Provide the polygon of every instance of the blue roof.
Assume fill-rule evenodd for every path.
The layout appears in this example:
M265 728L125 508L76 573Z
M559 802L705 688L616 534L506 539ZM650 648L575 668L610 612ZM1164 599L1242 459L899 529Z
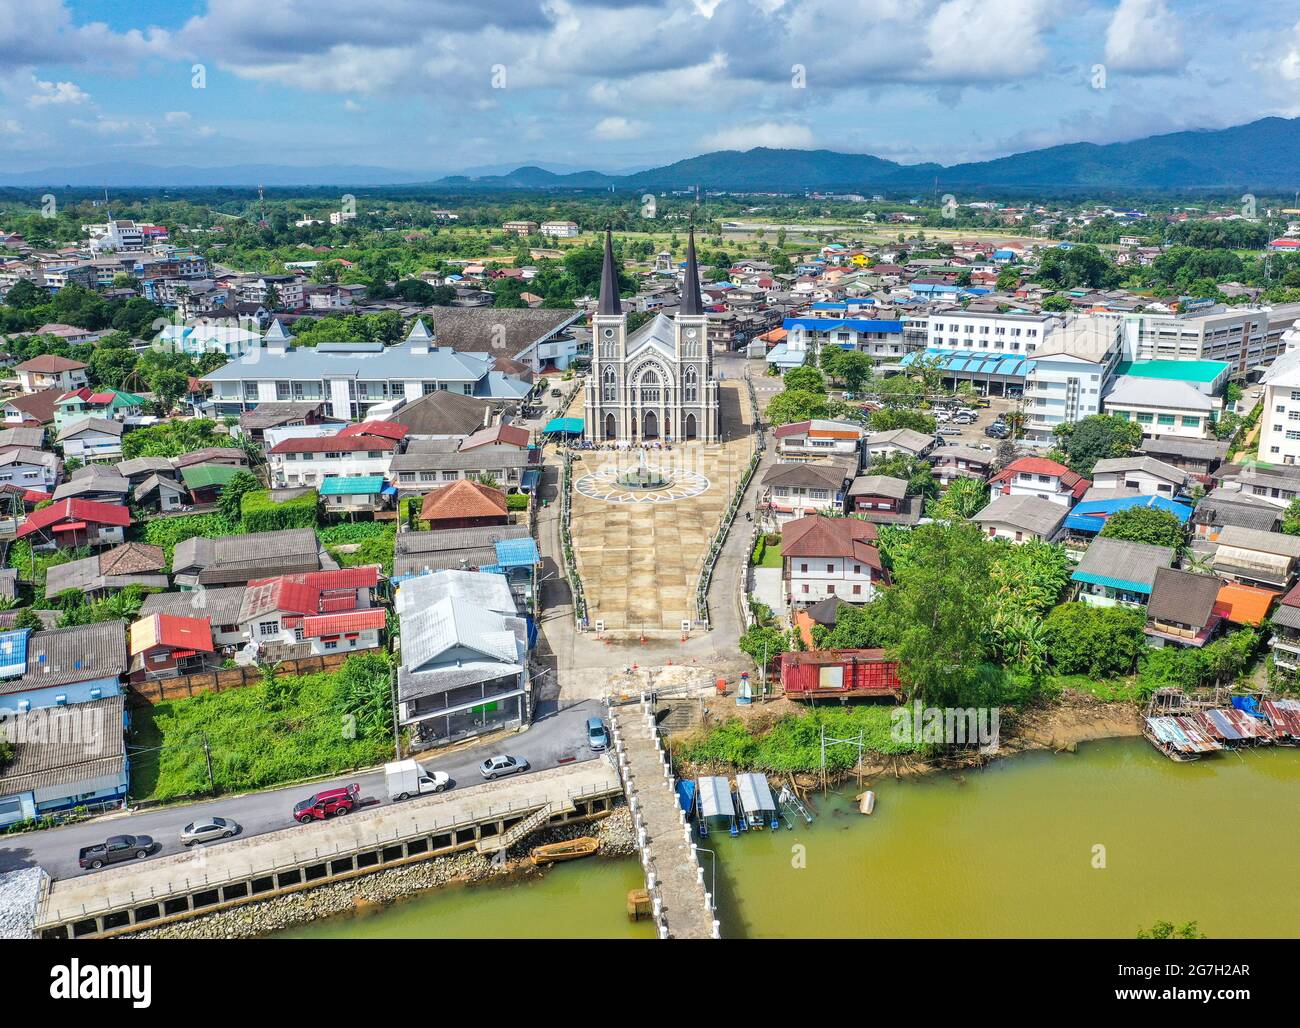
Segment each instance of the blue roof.
M903 329L901 321L863 318L854 319L812 318L786 318L783 322L784 329L799 328L811 331L829 332L837 329L844 328L860 332L894 334L900 334Z
M325 478L320 485L318 491L320 495L345 495L372 494L381 492L385 485L385 480L381 474L371 476L330 476Z
M777 366L790 368L803 366L806 352L802 350L790 351L786 343L782 342L775 345L766 356L766 361Z
M1072 580L1086 583L1095 584L1122 591L1145 594L1150 594L1153 588L1152 584L1130 581L1086 572L1076 571L1071 576Z
M529 538L499 540L495 545L498 565L503 568L534 566L540 562L540 555L535 541Z
M584 422L582 418L569 417L565 418L552 418L546 425L543 431L547 434L554 433L581 434L584 430Z
M1193 512L1193 507L1156 495L1141 495L1112 499L1079 502L1073 507L1065 522L1067 527L1085 532L1099 532L1111 515L1120 511L1139 507L1162 510L1174 514L1181 524L1186 524Z
M17 629L0 632L0 678L9 678L24 675L27 669L27 654L29 629Z
M1036 366L1036 362L1018 354L1009 354L1004 352L937 348L928 348L924 353L925 357L939 358L940 367L944 372L1017 377L1028 376ZM899 363L905 367L915 363L919 356L916 351L903 356Z

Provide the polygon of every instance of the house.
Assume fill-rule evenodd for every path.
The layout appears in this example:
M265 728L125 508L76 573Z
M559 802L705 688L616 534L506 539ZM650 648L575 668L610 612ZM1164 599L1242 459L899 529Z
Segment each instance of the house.
M1283 516L1282 509L1262 498L1221 488L1215 488L1198 501L1191 519L1192 528L1196 537L1209 541L1217 541L1223 528L1231 525L1271 533L1278 530Z
M62 464L57 455L46 451L14 447L0 452L0 485L12 485L28 490L51 492L57 487L62 471Z
M328 476L320 484L318 492L327 513L340 514L371 513L385 509L389 495L396 492L380 475L362 476Z
M16 428L0 428L0 453L15 449L42 450L44 445L44 429L36 427L29 428L23 427Z
M1229 582L1221 584L1215 603L1215 613L1228 623L1235 625L1258 626L1268 617L1269 609L1281 593L1281 590L1261 588Z
M173 466L177 471L196 464L223 464L233 467L246 469L248 465L248 455L241 449L234 447L207 447L201 449L187 452L171 459Z
M129 418L138 418L142 413L145 402L144 398L134 394L111 389L93 390L88 386L66 393L56 401L55 414L55 427L58 432L75 422L88 418L104 420L125 420Z
M152 473L133 489L132 498L134 505L140 508L161 512L175 511L185 505L187 497L186 487L169 475L161 473Z
M332 424L342 427L347 422L332 418L328 411L328 406L323 400L302 402L273 402L259 403L255 409L245 411L239 415L239 428L254 441L260 443L264 442L266 431L273 428L298 427Z
M72 477L55 489L52 499L58 500L77 498L125 506L130 489L130 482L113 467L105 464L88 464L74 471Z
M116 694L70 708L30 710L16 713L5 727L5 734L14 740L12 759L0 769L0 827L83 806L96 812L121 805L128 792L128 767L124 734L127 723L124 696Z
M0 401L0 410L3 414L3 424L10 429L21 427L37 429L54 422L56 399L65 392L59 388L27 394L12 396Z
M493 406L489 401L445 390L439 390L407 403L389 416L389 420L407 426L407 439L462 439L491 424L493 416Z
M1227 525L1220 531L1213 564L1216 573L1234 582L1274 589L1288 589L1295 576L1297 559L1300 559L1300 537Z
M1243 494L1266 500L1283 509L1300 497L1300 466L1257 463L1252 460L1246 460L1239 464L1224 464L1214 474L1214 480L1224 488L1236 490Z
M761 481L764 492L762 501L768 514L779 524L812 513L843 512L847 488L855 470L842 463L827 461L776 464L765 472Z
M430 530L472 528L507 524L509 519L505 493L471 480L460 480L449 485L432 489L425 495L419 519L428 523Z
M52 707L87 703L121 694L121 677L128 669L124 621L114 620L86 625L30 632L24 629L7 632L0 640L0 713L20 713Z
M1137 508L1160 510L1174 515L1181 525L1186 525L1193 514L1193 507L1188 504L1176 502L1164 496L1144 494L1128 488L1110 489L1091 488L1069 512L1064 524L1070 532L1088 536L1099 534L1111 516L1121 511Z
M463 529L400 532L396 535L393 577L396 581L413 575L428 574L441 569L456 569L473 571L500 564L498 546L531 542L528 525L516 524Z
M910 429L904 428L869 434L864 442L869 458L887 458L901 453L910 457L923 457L929 454L936 444L936 438Z
M476 606L504 615L518 614L516 600L505 575L487 572L444 569L428 574L411 577L400 584L395 594L394 607L399 616L431 606L445 598L450 598L456 603Z
M31 537L34 547L49 547L112 546L124 542L124 529L132 523L129 510L124 506L71 498L55 502L50 506L34 511L19 527L16 533L17 538Z
M831 455L856 460L860 459L862 442L868 434L861 426L851 422L814 419L806 421L780 426L773 430L778 454L781 458L792 459L804 458L818 459Z
M65 459L78 459L83 462L120 460L122 456L121 441L123 426L121 422L94 418L85 418L68 424L58 433L57 440L63 448Z
M934 477L945 490L955 479L965 477L986 481L990 476L995 458L993 451L962 445L938 447L930 452L929 458L934 470Z
M308 573L333 565L332 560L323 554L313 529L302 528L259 533L255 536L235 535L215 538L197 537L185 540L176 545L173 556L173 573L175 584L184 590L210 586L243 584L272 575Z
M907 495L908 481L883 475L863 475L855 478L849 487L848 494L850 510L864 520L878 524L895 524L916 525L922 516L924 498L919 495Z
M1151 645L1157 648L1170 644L1182 646L1201 647L1212 638L1223 620L1215 609L1222 582L1215 576L1177 570L1161 566L1157 571L1147 605L1145 632Z
M390 464L390 478L403 494L428 492L432 488L462 479L488 478L496 482L508 493L530 490L535 487L541 471L540 450L487 446L464 452L460 451L460 442L454 439L426 439L413 440L407 444L405 451L393 457Z
M364 422L346 426L335 434L326 436L286 438L275 444L267 453L274 486L316 486L330 476L388 476L391 462L406 431L405 426L387 422Z
M1169 436L1144 437L1141 446L1141 451L1170 465L1184 470L1194 479L1207 483L1223 462L1228 452L1228 442L1208 439L1194 439Z
M1156 572L1159 568L1172 566L1175 554L1173 548L1109 538L1097 538L1087 549L1071 577L1078 585L1078 600L1097 606L1141 606L1146 604L1154 586Z
M1187 382L1125 376L1116 380L1103 402L1106 413L1133 421L1140 425L1144 434L1157 434L1194 439L1210 439L1223 406L1221 398L1208 396Z
M219 664L208 618L155 613L137 620L130 628L130 681L137 684L150 680L196 674Z
M814 514L786 522L782 527L782 577L785 584L785 599L790 606L811 604L835 596L850 602L863 603L873 601L879 588L888 582L879 551L874 544L878 532L873 524L854 518L830 518Z
M1296 586L1282 596L1270 619L1273 630L1273 634L1269 642L1275 666L1289 676L1295 676L1300 669L1300 586Z
M184 489L189 495L193 503L199 505L214 504L219 500L226 486L232 478L244 472L243 468L221 463L203 463L183 466L179 470ZM164 485L160 479L158 486L160 497L159 502L164 503L172 490L171 485Z
M276 660L379 647L385 623L384 610L373 607L374 592L378 584L379 566L369 565L249 581L236 619L244 636L261 659Z
M991 491L1011 495L1025 495L1036 496L1070 508L1090 487L1092 483L1060 463L1041 457L1024 457L1012 461L990 479Z
M78 360L50 354L45 354L20 363L13 370L17 373L23 393L33 393L56 390L62 395L87 385L87 364Z
M153 593L145 597L140 613L141 618L157 614L204 618L208 621L214 643L223 650L231 651L247 642L238 620L246 587L241 585L197 589L193 591Z
M1067 509L1061 504L1035 495L1018 494L1014 495L998 495L971 519L990 538L1003 538L1015 542L1038 541L1050 542L1055 540L1067 515Z
M527 429L512 424L498 423L480 429L463 440L459 447L459 452L481 451L490 452L509 451L517 454L526 451L530 445L530 434Z
M169 585L164 551L161 547L135 542L129 542L86 558L50 566L46 572L45 595L52 598L71 590L76 590L96 599L133 585L154 589L167 589Z
M523 727L529 716L528 630L525 619L448 596L401 615L402 643L397 695L399 724L408 729L413 749L420 749L447 744L492 731Z
M1120 458L1103 459L1097 462L1092 473L1092 488L1104 490L1123 489L1135 490L1143 494L1176 497L1185 493L1190 485L1188 472L1150 456L1136 455Z

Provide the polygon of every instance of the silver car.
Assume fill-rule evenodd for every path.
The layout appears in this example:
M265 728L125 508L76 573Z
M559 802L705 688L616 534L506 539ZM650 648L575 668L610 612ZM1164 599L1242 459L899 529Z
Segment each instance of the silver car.
M189 824L181 831L180 840L183 846L190 846L195 843L207 842L216 839L231 838L240 831L240 825L232 820L219 817L209 817Z
M496 755L483 761L480 766L480 772L487 780L494 780L499 777L527 771L530 763L524 758L518 758L507 755Z

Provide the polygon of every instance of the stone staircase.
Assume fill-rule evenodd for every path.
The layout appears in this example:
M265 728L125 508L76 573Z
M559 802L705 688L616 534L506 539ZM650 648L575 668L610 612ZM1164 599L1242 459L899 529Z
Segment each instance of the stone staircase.
M701 722L700 700L696 698L684 698L672 701L671 705L665 705L666 712L658 723L661 734L668 735L688 731L698 726Z
M509 848L548 823L551 815L551 806L547 803L500 835L481 838L476 842L476 850L481 854L490 855Z

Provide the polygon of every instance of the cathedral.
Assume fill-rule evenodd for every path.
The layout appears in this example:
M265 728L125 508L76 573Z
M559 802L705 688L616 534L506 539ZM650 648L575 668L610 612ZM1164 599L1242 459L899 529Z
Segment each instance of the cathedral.
M591 373L586 385L585 439L595 442L644 443L698 440L713 444L720 440L718 394L707 336L707 316L703 309L697 260L692 228L679 310L675 318L660 314L629 336L619 294L619 277L614 258L610 233L607 229L598 309L594 317Z

